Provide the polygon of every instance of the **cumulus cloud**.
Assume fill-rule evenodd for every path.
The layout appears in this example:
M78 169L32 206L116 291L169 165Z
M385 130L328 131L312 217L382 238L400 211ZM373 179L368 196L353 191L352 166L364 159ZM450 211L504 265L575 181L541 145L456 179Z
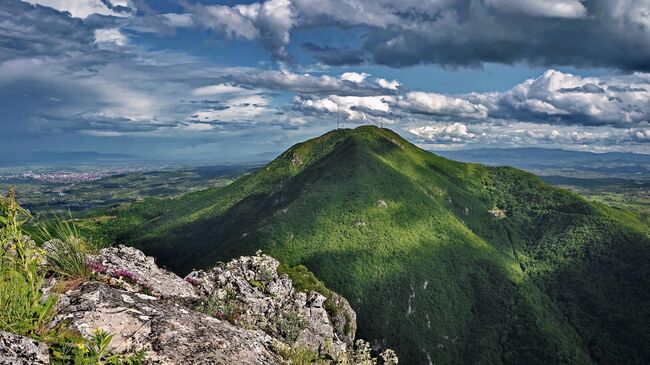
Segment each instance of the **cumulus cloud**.
M275 90L289 91L298 93L322 95L336 94L339 95L371 95L382 94L394 91L390 90L386 90L376 83L367 80L368 74L352 72L345 73L338 77L327 75L313 75L308 73L300 74L285 69L262 71L252 69L248 69L242 72L234 72L224 76L223 79L228 82L239 85L244 85L248 87Z
M419 92L413 91L399 97L393 105L409 113L434 115L443 116L454 116L481 119L487 118L488 110L484 105L479 104L475 104L465 99L435 93Z
M91 15L95 14L120 17L131 16L134 11L127 0L24 0L27 2L49 7L61 11L68 12L71 16L79 18L85 18Z
M626 76L592 77L581 77L566 73L550 70L538 78L528 80L503 93L472 94L464 96L471 102L483 105L489 110L489 116L495 118L534 120L543 122L551 118L560 122L590 125L610 125L623 127L650 121L650 78L650 74L637 74Z
M368 76L369 75L365 73L349 72L345 72L340 76L341 80L351 81L352 82L356 83L360 83L364 81Z
M345 120L349 121L358 122L378 121L384 115L390 112L390 107L387 101L392 96L347 96L332 95L322 98L313 98L302 96L296 96L293 101L295 108L307 114L314 113L326 113L332 115L338 115Z
M381 78L379 78L375 80L382 88L392 90L397 90L400 86L401 85L397 80L393 80L389 81L385 79Z
M454 149L471 147L488 146L505 148L531 146L561 148L580 149L598 151L625 150L633 150L637 152L644 152L647 148L642 140L637 140L635 135L638 131L620 128L587 126L562 126L523 122L499 123L483 122L476 124L466 124L455 122L430 122L423 126L411 127L407 129L417 144L424 148L435 149Z
M108 29L96 29L94 32L95 42L99 44L113 44L119 46L125 46L128 42L127 38L119 29L113 28Z
M290 31L294 25L295 17L293 6L289 0L269 0L262 3L254 3L246 5L237 5L232 7L221 5L204 5L198 4L186 6L198 24L206 28L215 30L230 38L241 38L251 40L257 40L277 58L284 61L289 58L286 48L290 40ZM178 22L180 15L171 17Z
M451 123L453 124L430 125L411 128L407 130L418 137L422 137L428 140L440 143L443 142L456 142L454 143L462 142L473 139L476 137L474 133L469 132L467 126L461 123Z

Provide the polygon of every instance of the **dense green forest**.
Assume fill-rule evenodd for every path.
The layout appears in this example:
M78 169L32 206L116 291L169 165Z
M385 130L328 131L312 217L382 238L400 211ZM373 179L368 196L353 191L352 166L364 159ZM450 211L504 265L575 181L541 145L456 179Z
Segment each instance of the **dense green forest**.
M355 129L336 130L290 148L267 166L224 187L199 191L169 199L154 198L93 213L116 218L95 220L91 228L111 241L131 244L158 258L159 262L181 274L260 249L278 258L288 267L303 264L327 285L349 299L360 318L358 335L397 350L402 363L564 364L650 363L650 231L638 214L588 201L571 192L548 185L535 176L513 168L490 168L481 165L455 162L419 149L388 129L366 126Z

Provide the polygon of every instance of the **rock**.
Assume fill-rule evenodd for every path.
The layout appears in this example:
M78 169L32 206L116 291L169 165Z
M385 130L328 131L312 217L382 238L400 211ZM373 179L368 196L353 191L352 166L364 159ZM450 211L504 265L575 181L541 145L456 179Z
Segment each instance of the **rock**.
M356 314L346 299L334 292L331 292L330 300L334 303L335 308L337 308L336 315L329 317L334 327L334 330L338 337L340 339L345 342L348 346L352 346L354 344L357 327L356 322Z
M176 275L160 268L155 263L154 258L147 256L140 250L130 247L119 245L120 246L106 248L102 249L98 255L89 257L92 263L113 276L124 275L132 275L137 284L154 294L164 297L171 297L191 300L198 299L193 286L189 283ZM137 287L133 289L129 286L124 287L129 291L138 291Z
M507 214L505 211L498 208L494 208L490 210L487 211L494 217L497 218L504 218L508 215Z
M387 203L383 200L378 200L378 207L381 208L387 208Z
M94 329L100 328L114 335L109 350L115 353L128 354L140 350L144 350L146 363L163 365L172 364L278 364L282 361L275 352L275 340L261 331L243 329L227 322L184 307L175 302L173 298L161 299L149 296L134 295L121 289L115 288L99 282L89 282L65 294L68 305L60 310L54 320L53 325L66 322L69 329L77 331L89 339Z
M90 281L74 286L58 296L57 313L51 324L52 329L61 324L89 339L98 328L114 335L109 350L118 354L127 354L144 350L146 364L279 364L283 361L279 354L291 347L303 348L330 353L334 356L346 351L353 344L356 328L356 314L344 298L330 291L325 296L315 291L303 292L296 291L288 275L278 275L279 261L259 252L254 256L245 256L217 266L210 270L193 272L183 279L156 266L154 260L136 249L121 246L102 249L99 254L88 258L95 274ZM52 279L47 282L47 287L54 287L57 281ZM117 275L128 280L116 280Z
M346 300L334 293L335 306L341 307L333 319L325 308L326 297L314 291L305 293L294 290L291 280L285 275L278 275L277 270L279 262L271 257L260 253L252 257L241 257L207 271L194 271L187 276L190 281L196 282L205 303L216 303L217 316L223 315L236 324L248 328L256 328L289 345L309 348L315 350L327 350L334 354L344 351L353 341L356 328L356 316Z
M291 161L294 166L300 166L304 163L303 162L298 155L294 153L292 157L292 161Z
M43 343L38 342L26 337L20 336L10 333L0 331L0 365L33 365L50 364L48 350L47 346Z

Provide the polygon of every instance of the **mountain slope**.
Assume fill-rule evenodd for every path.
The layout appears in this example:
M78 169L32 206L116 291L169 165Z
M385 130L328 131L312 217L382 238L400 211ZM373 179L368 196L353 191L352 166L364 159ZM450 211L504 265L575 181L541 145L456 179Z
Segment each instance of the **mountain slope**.
M366 126L351 130L337 130L292 147L264 168L220 189L211 189L168 200L152 199L113 210L116 219L100 228L112 239L136 245L179 273L261 249L289 265L304 264L330 287L347 297L360 317L358 335L396 349L405 364L444 363L531 363L647 363L650 359L647 343L650 339L650 234L635 215L589 202L572 193L545 184L535 176L512 168L489 168L475 164L458 163L421 150L389 130Z

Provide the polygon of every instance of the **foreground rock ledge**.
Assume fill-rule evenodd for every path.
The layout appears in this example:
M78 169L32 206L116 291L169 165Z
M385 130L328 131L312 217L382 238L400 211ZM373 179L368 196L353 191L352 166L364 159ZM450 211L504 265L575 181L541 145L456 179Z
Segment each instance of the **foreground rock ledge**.
M49 358L48 349L46 345L26 337L20 336L10 333L0 331L0 365L38 365L49 364Z
M104 249L92 259L102 271L97 281L89 281L59 296L57 313L52 325L62 324L86 337L90 337L95 329L100 328L114 335L110 350L116 353L126 354L141 350L145 351L145 361L149 364L277 364L284 363L278 351L293 346L337 353L345 351L354 338L356 315L344 298L334 294L333 301L337 307L337 317L331 318L324 307L325 297L316 292L298 293L287 276L277 274L278 261L266 255L243 257L205 271L194 272L185 280L156 266L154 260L135 248L121 246ZM131 278L126 282L119 280L119 288L114 284L116 272ZM226 319L220 306L208 305L216 302L232 311ZM349 321L347 334L341 331L345 321Z

